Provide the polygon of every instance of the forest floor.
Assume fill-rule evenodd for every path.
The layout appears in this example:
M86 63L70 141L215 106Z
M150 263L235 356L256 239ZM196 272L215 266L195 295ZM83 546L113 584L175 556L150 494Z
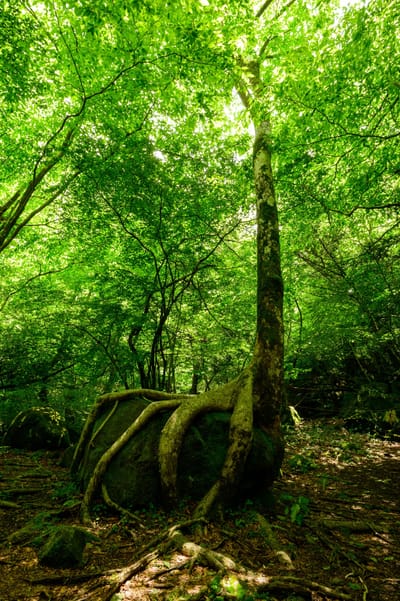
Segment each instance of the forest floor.
M189 508L178 509L169 514L152 509L135 513L137 522L113 514L100 504L96 508L92 531L99 538L86 546L84 566L74 569L54 569L39 565L34 539L15 538L11 544L8 537L30 522L41 528L43 517L51 515L55 523L79 525L79 495L70 479L68 469L59 466L59 457L56 453L22 451L0 446L0 500L11 502L9 507L0 506L0 601L75 601L112 599L116 601L174 601L190 599L201 601L222 601L226 599L297 601L399 601L400 595L400 442L383 441L364 434L349 433L339 421L325 422L305 422L287 434L287 449L281 477L275 484L276 508L273 516L261 516L249 502L241 509L227 512L224 518L203 528L201 535L185 531L186 537L235 561L225 578L202 560L190 563L180 550L157 547L174 524L189 520ZM112 597L109 586L118 576L123 584ZM121 577L121 569L130 565L129 578Z

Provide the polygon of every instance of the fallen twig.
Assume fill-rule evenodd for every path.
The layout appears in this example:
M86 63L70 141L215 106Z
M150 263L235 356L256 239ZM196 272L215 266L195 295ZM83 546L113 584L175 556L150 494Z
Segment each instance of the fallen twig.
M0 505L1 507L10 508L20 508L20 504L19 506L18 504L13 502L0 499Z
M98 582L86 593L75 601L109 601L125 582L144 569L153 561L172 549L177 549L190 560L170 569L180 569L188 564L190 570L195 563L206 565L219 572L235 571L242 572L241 566L225 555L208 549L197 543L190 541L182 534L181 530L201 522L205 522L204 518L198 518L172 526L148 543L141 551L142 555L133 563L119 570L110 570L102 574ZM155 546L157 547L143 556L144 551ZM154 578L162 574L158 573Z
M385 524L374 524L370 522L357 520L338 520L326 518L318 520L321 525L331 530L336 529L347 530L351 532L355 532L359 533L364 532L372 532L376 533L380 531L383 532L389 532L389 527Z
M315 592L323 594L334 599L339 599L345 601L352 601L352 597L348 594L313 581L292 576L280 576L278 577L272 577L257 587L257 592L284 591L288 591L302 594Z
M17 496L19 495L30 494L43 493L43 487L28 487L24 488L14 488L6 489L2 491L4 494Z
M177 571L182 569L189 564L190 564L190 559L187 559L176 565L169 568L166 568L155 573L150 576L146 581L146 583L153 581L160 577L173 571Z

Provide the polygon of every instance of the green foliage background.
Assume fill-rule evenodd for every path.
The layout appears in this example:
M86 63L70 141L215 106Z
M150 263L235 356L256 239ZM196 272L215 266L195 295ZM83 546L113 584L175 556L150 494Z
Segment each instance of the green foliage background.
M333 3L274 3L258 18L259 7L243 1L116 2L99 5L80 0L65 2L6 0L0 13L0 243L0 415L7 420L25 406L41 403L86 408L98 393L125 387L152 386L168 390L199 391L234 378L251 357L255 326L255 231L251 157L252 132L236 91L243 73L242 56L248 62L264 49L261 67L262 91L255 110L272 118L276 184L280 208L282 257L285 282L286 371L291 399L307 412L340 411L346 394L363 399L362 389L375 390L380 403L399 392L399 178L400 12L395 1L377 0L345 6ZM19 216L12 200L27 197Z

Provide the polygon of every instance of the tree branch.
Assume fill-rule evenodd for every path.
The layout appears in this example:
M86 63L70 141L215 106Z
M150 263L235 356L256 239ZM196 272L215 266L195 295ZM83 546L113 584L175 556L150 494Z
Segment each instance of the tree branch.
M275 1L273 0L266 0L262 6L260 8L256 14L256 18L260 18L271 4Z
M29 285L32 281L40 277L44 277L44 276L62 272L69 268L69 266L60 269L50 270L43 272L41 270L36 274L27 279L20 287L7 294L5 298L0 306L0 313L1 313L12 296L16 295Z

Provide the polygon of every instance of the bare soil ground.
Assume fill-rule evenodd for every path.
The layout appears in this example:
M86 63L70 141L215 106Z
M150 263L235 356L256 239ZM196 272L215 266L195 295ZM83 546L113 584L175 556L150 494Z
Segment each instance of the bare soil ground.
M115 601L175 601L189 599L220 601L225 599L286 601L400 601L400 443L375 439L367 435L349 433L339 421L305 423L287 435L287 450L281 478L275 485L276 507L273 515L260 515L250 503L239 510L228 511L223 518L204 527L201 535L186 529L184 537L235 561L224 576L200 557L191 562L183 550L159 546L167 538L168 528L190 518L190 507L182 507L169 514L151 509L135 513L135 522L112 513L100 504L96 508L92 531L99 539L86 547L84 566L74 569L57 570L39 565L35 537L10 543L8 537L34 519L40 531L44 511L57 524L79 524L79 496L71 482L68 470L59 466L59 454L47 452L29 452L0 447L0 500L9 502L10 506L0 506L0 601L104 601L111 598ZM112 597L110 585L117 575L124 582ZM120 569L131 565L129 578L124 578Z

